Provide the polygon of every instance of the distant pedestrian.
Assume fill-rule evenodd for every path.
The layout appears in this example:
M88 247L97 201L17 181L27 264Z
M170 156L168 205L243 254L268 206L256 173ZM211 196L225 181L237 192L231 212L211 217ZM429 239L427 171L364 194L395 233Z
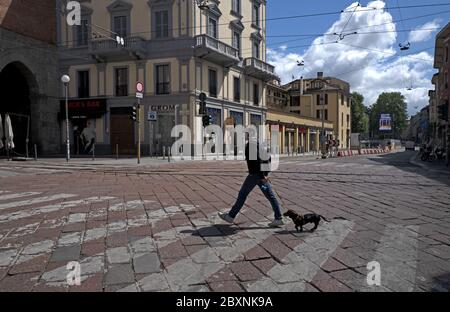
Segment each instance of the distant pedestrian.
M272 189L272 186L268 177L270 169L267 168L270 166L270 156L268 160L261 160L260 146L256 139L254 140L249 140L246 145L245 153L248 170L248 175L242 186L237 199L231 210L227 213L219 213L219 217L228 223L232 223L242 208L248 196L255 187L258 186L270 203L274 213L274 220L267 225L270 227L280 227L285 224L283 223L281 209L278 201Z

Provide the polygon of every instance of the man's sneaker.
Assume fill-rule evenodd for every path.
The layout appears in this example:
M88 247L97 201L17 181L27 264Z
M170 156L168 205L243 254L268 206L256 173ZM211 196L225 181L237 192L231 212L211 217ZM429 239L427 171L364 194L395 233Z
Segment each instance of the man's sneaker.
M234 224L234 219L227 214L229 213L223 213L219 212L219 214L218 214L220 218L228 223L232 224L233 222Z
M270 227L280 227L284 225L284 223L282 219L276 219L267 225Z

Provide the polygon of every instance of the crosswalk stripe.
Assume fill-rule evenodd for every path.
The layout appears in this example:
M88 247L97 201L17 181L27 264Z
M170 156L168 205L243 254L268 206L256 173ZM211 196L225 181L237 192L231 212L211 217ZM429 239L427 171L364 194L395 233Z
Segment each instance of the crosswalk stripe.
M180 260L170 265L162 272L148 275L138 281L139 288L134 284L121 289L118 291L135 291L139 289L146 291L156 291L170 288L173 291L186 291L191 290L191 285L202 283L210 276L224 268L227 264L232 262L238 258L244 253L254 247L273 234L273 230L256 228L258 229L241 231L230 237L224 237L221 242L220 246L212 247L206 246L189 257ZM214 217L210 219L211 224L215 224L218 219ZM256 225L265 226L264 222L257 222Z
M28 200L13 202L6 203L2 204L0 204L0 210L19 207L36 204L55 200L65 199L76 196L77 195L69 194L54 194L56 195L52 195L41 197L36 198Z
M8 200L13 199L30 196L37 195L41 194L41 192L24 192L22 193L16 193L5 195L0 195L0 200Z
M184 213L198 209L193 205L181 205L168 207L149 212L143 216L137 216L127 221L128 224L120 222L111 223L107 226L100 227L81 232L70 233L62 236L56 244L60 247L70 246L84 243L105 237L110 234L125 232L130 228L146 225L148 221L153 225L158 222L166 220L178 213ZM42 280L54 286L63 282L65 283L65 277L67 273L65 266L63 266L47 272L42 276ZM156 247L154 239L147 237L129 244L131 248L140 252L134 257L142 256L141 252L154 252ZM104 266L98 266L98 258L103 254L99 254L94 256L86 258L80 262L83 275L94 272L92 267L92 263L96 264L97 269ZM140 205L147 203L155 202L148 200L126 201L126 205L132 209L137 207L138 201ZM17 264L26 261L28 261L42 254L37 252L27 255L19 257ZM109 208L115 209L123 204L117 204ZM178 232L187 228L185 227L177 227ZM47 247L47 253L55 244ZM114 250L108 249L110 253L114 253ZM158 237L158 233L154 233L154 236ZM31 248L30 245L24 249ZM164 241L166 246L169 243ZM188 229L192 229L191 225ZM34 245L34 249L38 248Z
M115 197L105 196L100 197L96 196L92 197L83 199L64 202L45 206L37 207L33 208L29 210L22 210L13 212L6 214L0 215L0 224L3 223L17 220L33 216L40 215L38 214L53 212L59 210L79 206L77 205L84 204L95 203L104 201L112 199L115 199ZM76 195L70 195L71 197Z
M282 263L277 264L266 273L269 277L264 277L250 285L246 285L246 289L251 292L278 292L290 290L291 291L304 291L307 282L311 281L322 266L334 252L350 232L354 224L353 222L344 220L335 220L325 224L314 233L306 238L297 246L282 261Z
M405 226L392 224L388 224L385 229L384 234L380 241L373 260L380 264L381 274L381 286L368 286L367 283L362 285L361 291L383 291L410 292L414 291L416 273L418 250L418 226Z

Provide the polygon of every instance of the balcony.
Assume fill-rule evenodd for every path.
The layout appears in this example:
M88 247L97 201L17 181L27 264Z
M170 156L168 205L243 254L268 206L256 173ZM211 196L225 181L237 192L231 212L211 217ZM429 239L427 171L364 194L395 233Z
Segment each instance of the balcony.
M212 62L223 66L228 67L238 64L240 62L239 51L235 48L226 44L215 38L211 37L207 35L201 35L196 37L195 38L195 52L196 56Z
M125 38L125 43L123 47L118 45L116 41L110 39L106 39L92 40L89 45L89 54L99 61L110 61L128 59L141 59L145 57L145 41L143 38L134 36L136 37L131 37Z
M275 74L275 70L274 66L255 58L246 58L244 61L244 66L245 74L246 74L255 78L260 79L266 82L277 78L277 75Z

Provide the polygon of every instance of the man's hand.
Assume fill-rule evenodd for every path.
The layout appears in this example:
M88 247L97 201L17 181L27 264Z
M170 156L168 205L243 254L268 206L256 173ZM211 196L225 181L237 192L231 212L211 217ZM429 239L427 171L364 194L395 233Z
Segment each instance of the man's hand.
M270 179L268 177L264 177L264 178L260 180L260 183L264 184L269 183L270 183Z

